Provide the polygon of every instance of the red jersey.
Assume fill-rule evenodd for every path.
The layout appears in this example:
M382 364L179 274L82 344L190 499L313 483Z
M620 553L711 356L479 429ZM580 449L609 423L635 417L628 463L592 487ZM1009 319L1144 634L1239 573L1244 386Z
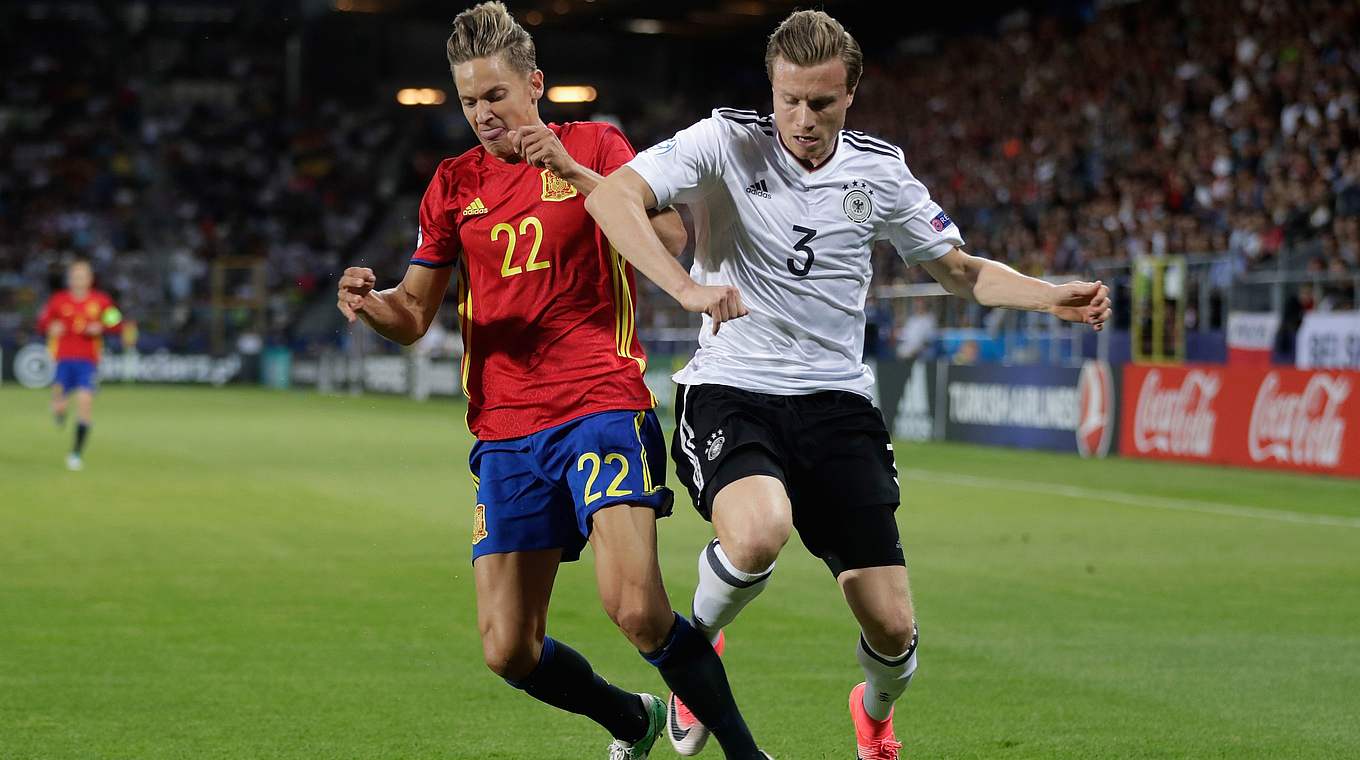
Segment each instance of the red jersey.
M425 194L419 211L420 233L412 263L429 267L457 266L459 311L464 350L462 374L470 430L481 440L501 440L522 437L597 411L651 409L656 403L644 381L645 354L635 330L635 281L629 264L615 252L585 207L585 196L549 170L499 160L479 146L440 165ZM619 129L603 123L582 122L548 126L579 164L606 176L630 160L635 152Z
M98 362L102 353L103 333L117 328L123 321L110 297L102 291L91 289L82 300L76 300L68 290L57 291L51 296L40 314L37 327L40 333L46 336L51 325L58 322L65 328L60 337L48 341L50 351L56 360L80 359Z

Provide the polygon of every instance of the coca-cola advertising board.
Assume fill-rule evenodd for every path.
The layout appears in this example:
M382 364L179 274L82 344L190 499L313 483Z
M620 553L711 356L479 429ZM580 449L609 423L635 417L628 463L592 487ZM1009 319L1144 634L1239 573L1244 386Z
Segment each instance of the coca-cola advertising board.
M1286 368L1206 365L1170 366L1126 365L1124 372L1121 418L1120 453L1125 456L1199 461L1259 468L1272 468L1360 476L1360 373L1341 371L1305 371Z

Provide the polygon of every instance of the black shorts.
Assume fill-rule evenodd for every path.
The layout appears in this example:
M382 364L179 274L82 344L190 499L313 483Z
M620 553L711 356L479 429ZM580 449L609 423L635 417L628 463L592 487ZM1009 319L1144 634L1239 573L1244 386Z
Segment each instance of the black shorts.
M805 395L784 396L758 393L720 385L678 386L675 431L671 449L680 480L686 485L697 510L707 520L711 520L712 498L726 485L750 475L767 475L783 481L792 506L794 524L804 545L837 575L845 569L905 564L894 513L901 498L890 437L880 412L864 397L850 392L826 391Z

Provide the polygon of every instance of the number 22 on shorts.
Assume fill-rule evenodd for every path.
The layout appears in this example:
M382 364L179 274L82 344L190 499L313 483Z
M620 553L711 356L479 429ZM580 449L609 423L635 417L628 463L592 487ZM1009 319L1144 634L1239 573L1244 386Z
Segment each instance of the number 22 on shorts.
M617 497L633 495L631 490L621 488L629 473L629 463L623 454L615 452L607 454L602 458L597 452L587 452L580 455L575 468L579 472L591 468L585 486L584 499L585 505L589 505L605 496ZM617 463L619 470L603 494L595 490L596 482L600 475L601 468Z

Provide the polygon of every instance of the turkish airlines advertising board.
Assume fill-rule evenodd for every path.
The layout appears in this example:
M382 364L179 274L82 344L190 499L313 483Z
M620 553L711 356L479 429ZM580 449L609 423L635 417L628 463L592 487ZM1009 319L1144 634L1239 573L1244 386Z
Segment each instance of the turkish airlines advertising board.
M1210 365L1162 366L1126 365L1123 371L1120 452L1124 456L1197 461L1260 468L1270 468L1360 477L1360 373L1343 371L1307 371L1284 368Z

